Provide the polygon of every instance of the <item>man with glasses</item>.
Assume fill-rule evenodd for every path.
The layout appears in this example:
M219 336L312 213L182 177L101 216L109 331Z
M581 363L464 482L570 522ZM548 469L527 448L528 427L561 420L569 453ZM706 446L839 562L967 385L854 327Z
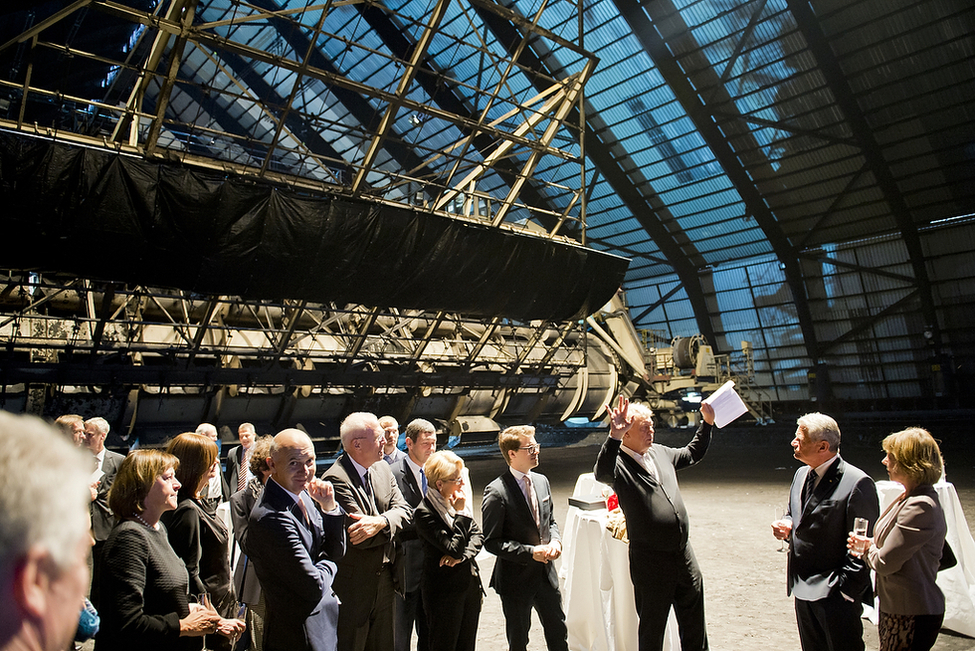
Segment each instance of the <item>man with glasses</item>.
M567 651L567 632L555 562L562 552L559 529L555 519L549 482L545 476L531 471L538 465L540 447L535 440L535 428L531 426L513 426L502 431L499 436L499 448L509 468L485 488L481 509L486 548L497 557L490 584L500 596L506 623L506 633L509 651L525 651L528 642L532 607L536 610L541 622L549 651Z
M615 409L606 408L610 415L610 434L597 456L594 472L596 480L613 486L626 520L629 548L630 573L639 620L638 637L640 651L662 650L670 608L674 607L679 625L682 651L704 651L708 649L704 608L703 579L688 538L688 519L678 486L676 472L700 462L709 447L714 419L714 409L707 403L700 403L703 421L694 438L683 448L672 448L654 444L653 413L645 404L630 403L622 394Z
M397 556L394 542L403 528L412 522L412 509L404 498L387 463L383 462L384 431L377 417L372 413L358 412L350 415L339 425L343 453L323 475L323 480L333 483L336 500L348 515L348 545L344 556L339 562L334 588L341 602L338 623L338 651L388 651L394 647L393 614Z

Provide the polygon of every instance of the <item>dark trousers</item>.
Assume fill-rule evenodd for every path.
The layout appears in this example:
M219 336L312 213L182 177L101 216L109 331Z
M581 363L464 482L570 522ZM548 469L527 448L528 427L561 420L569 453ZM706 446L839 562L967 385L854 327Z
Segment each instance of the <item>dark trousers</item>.
M474 651L477 634L477 630L483 595L479 580L475 577L469 583L466 590L460 593L437 593L437 588L431 585L422 597L429 630L431 651Z
M416 590L401 595L397 593L394 598L394 625L395 651L410 651L412 634L415 625L418 640L417 651L428 651L429 645L427 621L423 610L421 589L417 588Z
M535 608L543 628L548 651L567 651L567 631L560 591L547 581L540 581L536 590L522 594L500 594L506 627L506 634L509 651L526 651L531 623L531 609Z
M670 608L674 608L678 624L682 651L708 651L704 604L703 579L692 549L688 544L683 550L675 552L646 551L631 541L630 552L630 570L639 622L638 629L639 651L660 651L663 645Z
M91 560L91 573L90 592L89 599L97 611L101 605L101 577L103 562L102 558L105 541L96 541L92 547Z
M848 601L841 594L837 594L815 601L795 600L795 606L800 640L803 651L864 651L863 628L861 619L862 607L860 603Z
M340 605L337 632L337 648L341 651L389 651L394 646L393 625L393 599L394 593L392 571L387 564L381 571L375 601L371 612L365 623L360 626L355 626L350 617L343 617Z

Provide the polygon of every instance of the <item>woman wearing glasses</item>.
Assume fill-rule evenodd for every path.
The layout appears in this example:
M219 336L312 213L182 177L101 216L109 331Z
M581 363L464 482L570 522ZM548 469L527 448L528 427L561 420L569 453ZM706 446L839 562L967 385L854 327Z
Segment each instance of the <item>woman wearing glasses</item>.
M451 451L440 451L432 454L423 466L430 488L414 513L415 528L423 543L424 561L421 583L422 600L429 627L431 651L472 651L475 647L477 628L483 593L477 565L474 559L483 544L483 536L472 516L470 491L465 478L463 461Z

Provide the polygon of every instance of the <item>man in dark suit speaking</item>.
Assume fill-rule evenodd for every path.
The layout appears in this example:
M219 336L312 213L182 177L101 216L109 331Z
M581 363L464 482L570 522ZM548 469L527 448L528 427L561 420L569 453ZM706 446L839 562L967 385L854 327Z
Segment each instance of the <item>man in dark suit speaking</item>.
M265 651L334 651L336 647L339 604L332 587L336 571L335 563L345 552L344 512L337 506L332 485L315 478L315 452L311 439L300 430L288 429L275 436L268 461L271 473L261 497L251 512L248 529L248 545L250 557L265 595L266 607L264 646Z
M535 439L535 428L531 426L513 426L502 431L499 436L499 447L510 468L485 488L481 509L486 548L497 557L490 584L501 596L509 651L525 651L528 642L532 607L536 610L542 624L548 651L567 651L567 631L555 563L562 550L559 528L555 520L549 482L545 476L531 471L537 466L540 448Z
M636 607L639 618L638 637L640 651L659 651L663 645L670 608L674 607L679 624L682 651L703 651L708 649L704 609L703 578L688 539L688 519L678 486L676 472L699 462L709 447L714 419L714 410L708 403L701 403L702 424L688 446L677 449L654 444L653 412L645 405L632 403L620 395L617 408L610 410L610 434L598 454L594 470L596 480L613 485L625 517L629 542L630 577L634 587Z
M841 434L834 418L818 413L801 416L792 444L795 458L805 464L794 475L786 517L772 524L773 535L780 540L790 540L787 593L794 595L800 640L803 650L864 651L861 597L870 584L869 571L861 560L847 552L847 538L856 517L868 519L868 536L879 515L879 502L874 481L862 471L843 460L839 454Z

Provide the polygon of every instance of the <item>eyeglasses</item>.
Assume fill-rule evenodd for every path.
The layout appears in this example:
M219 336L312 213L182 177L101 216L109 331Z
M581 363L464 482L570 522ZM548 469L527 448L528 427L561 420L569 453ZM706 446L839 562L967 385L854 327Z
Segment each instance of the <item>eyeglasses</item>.
M526 450L531 455L538 454L540 450L540 444L536 444L532 445L519 447L519 450Z
M440 480L446 483L459 483L463 482L461 477L456 477L458 478L451 478Z

